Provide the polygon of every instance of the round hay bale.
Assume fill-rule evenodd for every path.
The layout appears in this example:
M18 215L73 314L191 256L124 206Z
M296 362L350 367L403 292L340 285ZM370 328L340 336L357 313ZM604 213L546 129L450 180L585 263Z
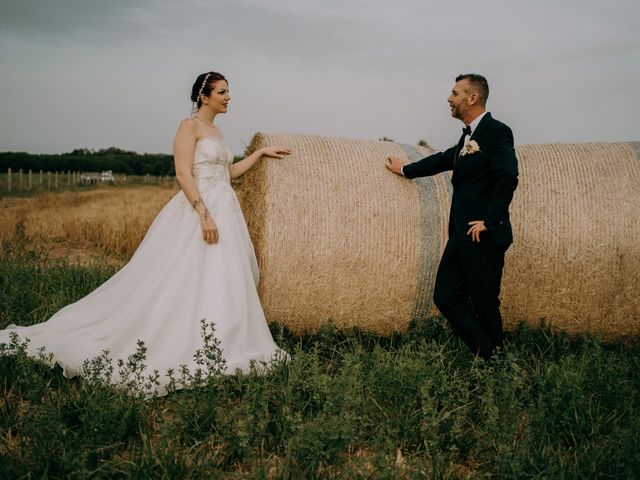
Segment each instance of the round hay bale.
M640 184L640 142L628 143L599 143L528 145L517 147L516 152L519 162L520 182L510 209L514 230L514 243L507 254L501 293L503 315L508 328L523 320L536 325L543 319L553 328L571 333L589 332L609 340L622 337L637 336L640 332Z
M328 321L343 329L354 327L382 335L406 330L411 320L437 314L432 298L436 269L447 238L447 224L452 191L450 172L409 181L387 172L383 161L391 154L412 162L432 153L431 149L395 143L322 137L313 135L256 134L249 149L283 144L294 152L283 160L265 159L243 177L237 188L262 272L259 290L267 320L285 325L297 334L313 332ZM515 242L507 254L501 298L505 328L513 328L522 320L538 325L541 319L556 328L569 332L592 332L608 338L636 334L640 331L640 222L637 212L640 205L640 144L529 145L516 148L520 170L520 183L511 207Z

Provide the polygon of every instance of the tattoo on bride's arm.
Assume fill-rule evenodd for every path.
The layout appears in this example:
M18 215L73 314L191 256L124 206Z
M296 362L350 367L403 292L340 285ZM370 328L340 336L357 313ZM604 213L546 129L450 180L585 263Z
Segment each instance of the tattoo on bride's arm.
M192 204L194 209L196 209L198 205L202 205L203 203L202 199L200 196L199 198L193 201Z

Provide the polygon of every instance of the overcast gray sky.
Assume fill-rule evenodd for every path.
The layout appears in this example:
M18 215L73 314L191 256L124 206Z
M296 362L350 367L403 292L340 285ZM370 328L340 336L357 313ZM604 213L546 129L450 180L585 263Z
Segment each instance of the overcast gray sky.
M424 139L438 149L456 142L461 124L450 117L446 99L458 73L475 72L487 75L491 89L488 110L513 128L517 144L589 141L640 141L638 86L640 82L640 1L636 0L460 0L453 2L430 0L180 0L0 0L0 150L59 153L82 147L98 149L113 146L144 152L170 152L173 136L180 120L190 114L189 92L197 74L213 69L229 77L232 97L229 112L218 121L232 150L238 155L256 131L302 133L370 139L386 136L409 144Z

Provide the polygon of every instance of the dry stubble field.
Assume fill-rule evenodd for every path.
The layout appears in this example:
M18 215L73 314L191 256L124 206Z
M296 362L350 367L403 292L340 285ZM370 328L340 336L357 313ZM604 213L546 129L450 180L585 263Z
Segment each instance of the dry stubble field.
M174 187L141 186L117 188L105 187L87 191L66 191L45 193L29 197L7 197L0 199L0 244L19 240L27 243L30 247L46 252L50 257L67 259L71 263L105 262L117 265L129 259L141 241L153 219L160 210L177 191Z

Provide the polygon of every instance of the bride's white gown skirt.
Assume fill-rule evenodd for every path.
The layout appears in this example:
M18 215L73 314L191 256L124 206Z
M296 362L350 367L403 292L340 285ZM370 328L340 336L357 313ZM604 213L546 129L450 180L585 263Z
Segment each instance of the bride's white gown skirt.
M81 374L83 362L108 350L111 358L124 360L136 350L138 340L143 340L147 348L145 376L158 370L160 385L155 393L162 395L166 390L166 371L172 369L177 372L183 364L195 371L194 352L203 346L201 319L214 323L228 374L238 369L247 372L252 361L265 362L288 356L274 342L267 325L257 292L259 273L255 255L240 207L229 180L229 166L233 157L220 139L204 138L197 141L194 165L194 173L202 198L217 226L219 233L219 243L210 245L203 241L199 217L181 191L175 195L156 217L142 242L128 264L92 293L59 311L46 322L28 327L12 327L0 332L0 342L10 342L10 331L16 331L21 338L29 338L28 353L36 357L40 346L53 355L52 364L58 363L68 377ZM112 382L119 382L116 366Z

